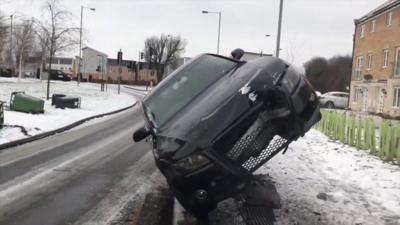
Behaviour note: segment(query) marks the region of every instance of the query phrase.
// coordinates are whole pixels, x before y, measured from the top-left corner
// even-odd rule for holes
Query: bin
[[[53,94],[52,96],[51,105],[55,105],[55,103],[57,99],[58,98],[62,97],[66,97],[66,95],[64,94]]]
[[[4,120],[4,102],[0,101],[0,129],[3,128]]]
[[[63,109],[68,108],[80,108],[81,102],[81,98],[79,97],[66,96],[64,97],[59,97],[55,99],[55,108],[59,108]]]
[[[44,100],[28,95],[23,92],[14,92],[11,94],[10,105],[10,110],[23,112],[30,113],[44,113]]]

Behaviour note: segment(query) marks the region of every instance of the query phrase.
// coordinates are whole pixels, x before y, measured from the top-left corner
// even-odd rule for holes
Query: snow
[[[368,225],[379,224],[396,225],[400,224],[400,167],[385,162],[363,150],[359,150],[330,139],[318,131],[312,130],[302,138],[291,144],[285,155],[279,154],[258,170],[257,173],[269,174],[273,178],[282,201],[282,209],[276,211],[277,219],[277,224],[357,224]]]
[[[250,88],[249,83],[248,83],[245,85],[240,89],[239,88],[239,93],[242,93],[240,94],[245,95],[249,93],[251,89],[251,86]]]
[[[105,92],[100,92],[100,84],[82,83],[78,87],[76,82],[51,81],[50,90],[50,96],[54,93],[61,93],[73,96],[81,96],[81,108],[77,109],[57,109],[51,106],[51,99],[45,102],[45,114],[30,114],[5,110],[5,125],[16,125],[24,127],[27,131],[29,135],[34,135],[59,128],[88,117],[114,111],[134,104],[136,100],[133,96],[123,92],[118,96],[116,88],[110,88]],[[25,91],[25,93],[39,98],[45,99],[47,82],[34,79],[22,79],[20,84],[16,78],[0,78],[0,100],[9,103],[11,92],[20,91]],[[6,127],[0,130],[0,144],[27,137],[22,133],[20,128]]]

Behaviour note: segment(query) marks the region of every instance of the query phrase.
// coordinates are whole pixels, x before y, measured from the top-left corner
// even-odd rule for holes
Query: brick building
[[[392,117],[396,117],[400,116],[400,0],[391,0],[386,2],[361,18],[354,21],[355,25],[353,60],[349,105],[352,110],[387,115]]]

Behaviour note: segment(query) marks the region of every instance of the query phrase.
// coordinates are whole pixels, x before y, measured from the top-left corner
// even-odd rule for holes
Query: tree
[[[48,0],[44,6],[44,10],[48,17],[47,19],[43,21],[38,23],[39,27],[39,31],[37,33],[40,40],[41,44],[46,50],[45,58],[47,56],[49,57],[48,64],[48,71],[50,72],[52,64],[52,60],[56,53],[64,51],[69,49],[74,46],[78,44],[78,40],[79,28],[70,26],[69,23],[72,14],[68,11],[61,9],[59,2],[59,0]],[[47,80],[47,99],[49,99],[50,79],[50,73]]]
[[[345,55],[347,56],[336,56],[329,59],[326,59],[322,57],[315,57],[310,60],[304,64],[305,69],[308,79],[315,89],[323,93],[331,91],[341,91],[346,92],[349,85],[351,74],[352,60],[351,56]]]
[[[4,59],[7,57],[4,57],[4,52],[6,48],[7,40],[8,42],[9,32],[9,27],[6,23],[4,16],[1,11],[0,13],[0,65],[4,63]]]
[[[169,65],[181,55],[184,51],[186,45],[186,41],[179,36],[162,35],[159,37],[154,36],[146,39],[145,41],[144,56],[146,61],[150,63],[150,65],[156,69],[157,73],[157,78],[158,82],[162,80],[165,68],[165,67]]]
[[[19,79],[21,78],[22,72],[22,65],[29,55],[33,51],[35,44],[35,40],[36,38],[33,24],[33,20],[26,20],[21,24],[20,29],[16,29],[15,36],[16,61],[19,68]]]

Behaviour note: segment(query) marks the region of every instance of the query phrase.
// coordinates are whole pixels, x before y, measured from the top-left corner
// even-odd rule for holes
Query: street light
[[[83,9],[88,9],[92,11],[93,11],[97,10],[95,8],[91,8],[87,7],[81,5],[81,12],[80,29],[80,33],[79,50],[78,66],[77,71],[77,83],[79,86],[81,79],[80,72],[81,66],[82,48],[82,33],[83,15]]]
[[[16,14],[22,14],[22,15],[18,16],[21,17],[24,15],[22,13],[17,11],[17,12],[12,13],[9,17],[10,21],[10,66],[12,70],[13,73],[14,62],[13,53],[13,19],[16,18]]]
[[[279,14],[278,27],[277,37],[276,52],[276,57],[279,58],[280,47],[281,31],[282,21],[283,5],[283,0],[280,0]]]
[[[205,14],[217,14],[219,15],[219,19],[218,34],[217,50],[217,54],[219,54],[220,39],[221,23],[221,12],[219,11],[220,12],[215,12],[207,11],[203,10],[202,13]]]

